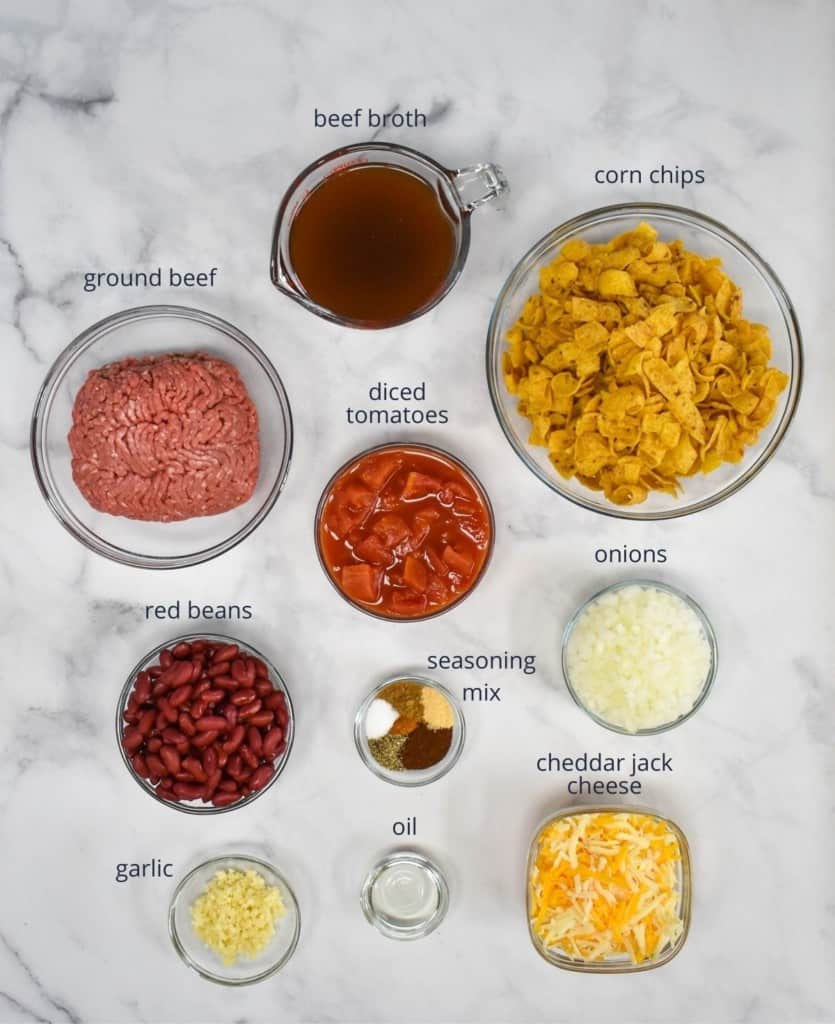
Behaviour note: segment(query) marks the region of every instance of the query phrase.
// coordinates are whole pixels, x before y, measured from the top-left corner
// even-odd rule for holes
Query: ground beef
[[[257,480],[259,464],[258,413],[237,370],[227,362],[201,352],[122,360],[90,372],[73,405],[73,424],[68,437],[74,482],[91,506],[100,511],[139,520],[170,522],[225,512],[249,500]]]

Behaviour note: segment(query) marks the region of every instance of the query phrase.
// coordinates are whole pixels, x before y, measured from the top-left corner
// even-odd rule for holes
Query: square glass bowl
[[[651,970],[670,962],[680,951],[685,943],[690,929],[692,895],[692,882],[689,846],[682,830],[674,821],[646,808],[635,806],[597,805],[585,805],[566,808],[546,818],[536,829],[529,851],[526,874],[526,912],[530,937],[536,951],[549,963],[562,969],[585,973],[610,974],[633,973]],[[530,877],[538,852],[540,839],[545,829],[553,823],[564,818],[601,813],[637,814],[650,817],[667,825],[676,838],[681,853],[678,868],[679,916],[682,922],[682,931],[675,942],[660,949],[653,958],[636,963],[626,954],[609,957],[601,961],[587,961],[575,959],[544,944],[536,933],[531,923],[532,907]]]
[[[517,264],[498,296],[488,329],[486,367],[493,408],[509,444],[528,469],[554,491],[578,505],[614,517],[638,520],[657,520],[683,516],[711,507],[739,490],[758,473],[774,454],[793,419],[799,397],[802,377],[801,332],[790,299],[771,267],[744,241],[723,224],[692,210],[664,204],[627,203],[597,209],[583,214],[553,229],[533,246]],[[527,298],[539,291],[539,271],[558,257],[564,243],[577,237],[591,244],[605,243],[622,232],[634,230],[643,219],[658,229],[661,241],[681,239],[687,249],[704,257],[721,257],[724,272],[743,290],[743,316],[768,327],[773,346],[771,364],[789,375],[789,384],[779,397],[775,413],[739,464],[724,463],[713,472],[680,479],[683,491],[677,498],[654,490],[641,505],[618,506],[574,478],[565,480],[549,461],[547,448],[528,444],[532,424],[517,411],[517,398],[508,391],[501,371],[507,332],[516,321]]]

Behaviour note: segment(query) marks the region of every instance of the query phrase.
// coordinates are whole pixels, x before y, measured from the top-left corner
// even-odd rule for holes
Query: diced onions
[[[578,699],[599,718],[630,733],[671,724],[691,710],[700,696],[711,666],[711,648],[701,620],[691,606],[674,593],[649,585],[634,584],[607,592],[587,606],[573,628],[566,650],[566,667],[570,683]]]

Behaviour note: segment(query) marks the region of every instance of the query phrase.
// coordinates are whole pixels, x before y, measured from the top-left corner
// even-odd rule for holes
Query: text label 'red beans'
[[[197,639],[160,652],[158,663],[138,673],[123,713],[122,746],[136,774],[151,784],[160,798],[174,802],[202,802],[219,808],[229,806],[264,788],[275,774],[275,761],[285,753],[291,715],[284,693],[274,687],[264,662],[232,644]]]
[[[417,445],[384,447],[363,454],[339,473],[323,496],[317,528],[319,550],[324,567],[340,591],[351,602],[375,614],[391,619],[416,619],[439,613],[461,599],[474,586],[485,566],[492,543],[492,519],[486,495],[474,477],[458,462],[437,449]]]

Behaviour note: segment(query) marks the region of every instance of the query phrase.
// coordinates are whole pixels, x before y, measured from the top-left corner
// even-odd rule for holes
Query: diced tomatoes
[[[412,530],[410,536],[409,545],[412,552],[420,551],[430,535],[431,529],[431,522],[421,514],[415,517]]]
[[[368,459],[359,474],[361,480],[376,492],[381,491],[398,470],[403,466],[403,459],[400,455],[383,453]]]
[[[433,572],[440,576],[446,576],[448,572],[448,567],[441,557],[437,553],[432,547],[426,549],[426,557]]]
[[[427,589],[429,574],[426,564],[411,554],[406,557],[404,565],[403,578],[407,586],[419,593],[424,593]]]
[[[426,610],[428,602],[426,595],[422,594],[415,594],[410,591],[397,589],[391,592],[391,606],[394,612],[404,616],[413,617],[421,614]]]
[[[370,529],[392,549],[408,536],[410,532],[408,524],[400,516],[387,513],[376,519]]]
[[[326,523],[336,536],[341,538],[346,536],[352,529],[362,524],[371,512],[375,503],[375,494],[363,485],[348,483],[337,493],[330,507],[326,512]]]
[[[344,565],[340,575],[341,588],[348,597],[361,603],[374,604],[380,600],[383,574],[383,569],[364,563]]]
[[[377,535],[372,533],[359,542],[354,549],[355,556],[374,565],[389,566],[394,563],[394,556],[390,547]]]
[[[433,574],[429,578],[426,590],[427,597],[432,607],[443,607],[449,602],[451,595],[450,587],[441,579],[437,576]]]
[[[410,501],[437,494],[442,488],[441,481],[434,477],[420,472],[413,471],[408,474],[401,496],[403,500]]]
[[[449,567],[453,571],[460,574],[463,577],[467,577],[472,573],[475,563],[473,557],[465,552],[459,551],[447,544],[442,556],[443,560]]]

